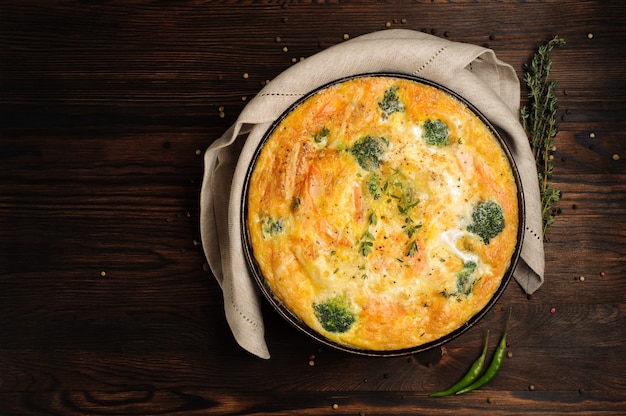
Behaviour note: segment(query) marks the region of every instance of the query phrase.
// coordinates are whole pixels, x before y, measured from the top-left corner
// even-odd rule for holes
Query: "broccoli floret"
[[[380,159],[384,152],[384,146],[388,145],[387,139],[383,137],[373,137],[369,135],[366,135],[354,143],[350,149],[351,153],[355,157],[358,164],[365,170],[371,171],[379,167],[381,162]]]
[[[447,298],[454,296],[460,302],[464,296],[466,298],[471,294],[473,287],[478,280],[479,279],[470,279],[470,277],[474,272],[477,266],[476,262],[470,261],[464,263],[463,268],[456,275],[456,290],[453,292],[449,292],[445,290],[440,293]]]
[[[371,195],[375,200],[379,199],[382,195],[381,182],[380,176],[376,173],[372,173],[367,180],[367,186],[368,190]]]
[[[383,111],[383,118],[387,118],[392,114],[396,112],[404,112],[405,108],[398,95],[399,86],[395,85],[388,88],[385,92],[382,98],[378,103],[379,108]]]
[[[356,315],[350,308],[346,298],[342,296],[338,296],[330,299],[322,303],[313,304],[313,308],[317,319],[326,331],[336,333],[342,333],[349,330],[356,320]]]
[[[477,205],[472,214],[473,223],[467,227],[468,231],[477,235],[482,238],[484,244],[489,244],[490,240],[498,235],[503,231],[505,224],[503,211],[500,205],[493,201],[485,201]]]
[[[280,233],[284,230],[283,219],[273,219],[270,215],[261,222],[262,232],[267,236],[273,236]]]
[[[320,131],[314,134],[313,138],[315,142],[319,144],[324,146],[327,144],[328,140],[328,136],[330,132],[330,131],[327,127],[323,127]]]
[[[426,120],[423,126],[423,131],[422,136],[428,145],[444,146],[448,144],[448,139],[449,131],[448,127],[444,122],[439,119],[433,121],[431,120]]]
[[[470,261],[465,263],[463,269],[457,273],[456,288],[456,295],[463,295],[467,296],[471,293],[475,279],[472,283],[469,278],[475,270],[477,266],[475,262]]]

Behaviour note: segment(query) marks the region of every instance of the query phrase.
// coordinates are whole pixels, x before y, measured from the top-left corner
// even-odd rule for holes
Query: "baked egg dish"
[[[310,94],[287,111],[267,133],[250,167],[244,213],[247,237],[255,268],[272,299],[295,316],[302,324],[331,343],[354,350],[375,351],[399,351],[432,344],[459,330],[488,306],[505,281],[518,248],[521,208],[517,177],[505,147],[475,110],[451,93],[424,81],[406,76],[373,74],[353,77],[330,84]]]

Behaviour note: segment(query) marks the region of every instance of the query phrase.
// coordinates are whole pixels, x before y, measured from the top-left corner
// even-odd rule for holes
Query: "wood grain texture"
[[[340,2],[278,1],[27,1],[0,3],[0,415],[263,415],[568,414],[621,415],[626,407],[626,361],[624,357],[626,305],[626,73],[626,6],[620,1],[499,2],[491,1]],[[498,303],[476,326],[441,349],[405,357],[374,359],[333,351],[300,334],[264,305],[270,361],[252,357],[236,345],[225,320],[221,290],[206,265],[199,239],[199,192],[202,176],[202,151],[231,125],[248,101],[270,80],[297,62],[333,45],[387,27],[426,31],[442,38],[488,46],[520,75],[536,48],[558,33],[568,43],[553,52],[553,79],[558,80],[559,124],[553,183],[563,192],[546,245],[546,283],[529,297],[512,281]],[[514,309],[508,357],[498,377],[482,389],[461,397],[430,399],[428,393],[447,387],[460,377],[480,351],[486,330],[499,335],[509,306]]]

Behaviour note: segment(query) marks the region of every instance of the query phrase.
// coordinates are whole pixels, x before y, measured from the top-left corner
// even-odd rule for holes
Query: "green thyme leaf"
[[[555,36],[552,40],[541,46],[535,54],[530,62],[524,65],[524,72],[523,79],[529,90],[529,105],[521,108],[520,112],[522,124],[528,136],[535,159],[538,173],[542,206],[543,234],[544,238],[555,219],[552,208],[560,199],[560,191],[549,183],[553,170],[552,158],[555,147],[555,137],[557,133],[556,113],[557,109],[557,98],[555,92],[558,85],[557,81],[549,81],[552,64],[551,53],[554,48],[566,44],[562,38]]]

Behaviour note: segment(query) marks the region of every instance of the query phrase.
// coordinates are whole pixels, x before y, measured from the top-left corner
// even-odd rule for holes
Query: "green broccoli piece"
[[[326,331],[334,333],[342,333],[349,330],[356,320],[356,314],[351,310],[347,300],[344,296],[338,296],[321,303],[313,304],[313,308],[317,319]]]
[[[479,279],[474,279],[470,280],[470,277],[474,272],[478,264],[472,261],[464,262],[463,268],[456,275],[456,290],[453,292],[449,292],[446,290],[440,292],[444,297],[449,298],[455,296],[459,302],[463,297],[467,298],[471,294],[473,287],[478,280]]]
[[[321,145],[326,145],[328,141],[328,136],[330,132],[330,131],[327,127],[323,127],[320,131],[314,134],[313,138],[315,142]]]
[[[444,146],[448,144],[448,139],[449,131],[448,127],[444,122],[439,119],[433,121],[431,120],[426,120],[423,126],[423,131],[422,136],[428,145]]]
[[[475,280],[472,282],[469,278],[475,270],[477,266],[475,262],[470,261],[465,263],[463,269],[457,273],[456,288],[456,294],[459,295],[461,294],[467,296],[471,293]]]
[[[384,146],[388,146],[388,140],[383,137],[374,137],[367,135],[358,140],[351,146],[350,150],[359,165],[366,170],[371,171],[379,167],[381,163],[380,159],[384,152]]]
[[[273,219],[270,215],[261,222],[262,231],[264,235],[269,236],[273,236],[281,233],[284,229],[283,219]]]
[[[396,112],[404,112],[405,108],[398,95],[399,86],[395,85],[388,88],[385,92],[382,98],[378,103],[379,108],[383,111],[383,118],[387,118],[392,114]]]
[[[498,235],[503,231],[505,224],[503,211],[500,205],[493,201],[485,201],[477,205],[472,214],[473,223],[467,227],[468,231],[477,235],[482,238],[484,244],[489,244],[490,240]]]
[[[374,173],[368,177],[367,182],[367,186],[368,190],[371,195],[375,200],[379,199],[382,195],[381,183],[381,179],[379,175]]]

